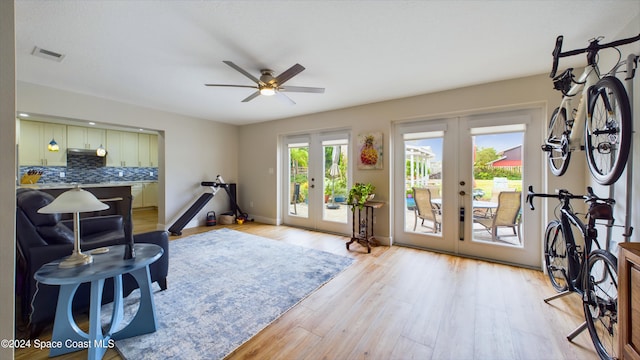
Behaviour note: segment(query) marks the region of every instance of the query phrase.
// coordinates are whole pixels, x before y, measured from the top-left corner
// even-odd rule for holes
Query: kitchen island
[[[83,189],[90,192],[103,202],[109,205],[109,209],[100,211],[80,213],[81,218],[88,217],[110,215],[121,215],[126,219],[130,214],[132,207],[132,194],[131,190],[132,186],[130,183],[75,184],[63,183],[57,183],[55,184],[26,184],[19,186],[23,188],[33,188],[50,194],[55,197],[79,185]],[[62,220],[72,219],[73,214],[62,214]]]

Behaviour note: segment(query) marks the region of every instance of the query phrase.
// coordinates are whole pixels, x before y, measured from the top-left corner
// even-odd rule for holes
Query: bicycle
[[[552,173],[557,176],[562,176],[567,170],[572,152],[579,148],[585,150],[589,169],[597,182],[604,185],[610,185],[618,179],[624,170],[630,150],[632,133],[632,123],[630,103],[623,84],[615,75],[622,66],[628,63],[625,59],[621,61],[621,53],[616,47],[640,40],[640,35],[604,44],[599,44],[602,37],[591,39],[587,48],[562,52],[563,35],[558,36],[553,53],[553,62],[550,76],[553,80],[555,89],[561,91],[563,95],[562,101],[552,114],[549,124],[547,138],[541,150],[548,152],[548,162]],[[587,66],[576,81],[571,67],[556,77],[559,58],[587,53]],[[608,48],[613,48],[618,51],[619,57],[616,65],[608,73],[601,75],[598,65],[598,51]],[[572,97],[581,94],[578,108],[572,106]],[[635,69],[628,65],[628,77],[632,78]],[[581,145],[581,133],[585,143]]]
[[[561,202],[556,210],[556,219],[552,220],[546,227],[544,243],[544,255],[545,267],[552,285],[558,294],[545,299],[546,303],[574,292],[579,294],[582,298],[585,322],[566,337],[570,342],[587,327],[596,350],[601,359],[616,359],[618,348],[617,309],[617,258],[599,244],[595,220],[607,220],[607,226],[613,226],[612,206],[615,200],[596,197],[591,187],[587,187],[587,195],[575,195],[564,189],[555,194],[534,193],[533,186],[529,186],[527,198],[530,208],[534,210],[533,197],[557,198]],[[578,215],[573,210],[570,202],[574,199],[582,199],[589,204],[586,224],[582,222]],[[573,228],[577,228],[584,240],[584,244],[577,244]]]

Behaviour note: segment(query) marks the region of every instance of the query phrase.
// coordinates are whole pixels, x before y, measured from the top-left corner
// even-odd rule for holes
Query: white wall
[[[208,188],[200,186],[200,181],[213,181],[218,174],[222,175],[227,182],[236,182],[238,178],[238,162],[237,149],[238,128],[231,125],[169,113],[114,101],[24,82],[18,82],[17,93],[17,109],[22,112],[28,112],[70,119],[88,120],[108,124],[156,130],[160,131],[159,142],[159,221],[167,229]],[[204,224],[207,210],[222,212],[230,209],[227,195],[223,192],[211,201],[187,227],[191,227]]]
[[[624,226],[627,222],[636,229],[628,240],[636,242],[640,241],[638,233],[640,229],[640,203],[636,200],[640,198],[640,187],[636,184],[640,184],[640,131],[640,76],[640,71],[636,70],[635,78],[630,82],[624,81],[625,73],[618,76],[624,83],[628,90],[633,89],[631,103],[633,115],[635,132],[633,135],[631,161],[619,180],[611,186],[613,198],[617,201],[614,207],[614,216],[616,225]],[[630,24],[613,39],[604,39],[605,42],[636,36],[640,33],[640,14]],[[618,59],[618,53],[609,50],[600,52],[599,65],[602,71],[607,71],[615,65]],[[616,255],[618,250],[616,243],[625,241],[623,228],[615,226],[612,230],[610,249]],[[640,41],[620,48],[624,59],[631,53],[640,56]],[[591,180],[588,184],[593,187],[596,195],[603,197],[609,197],[610,187],[600,185]],[[627,219],[627,199],[630,199],[631,211],[631,216]],[[603,228],[599,230],[602,235],[607,230]],[[586,170],[586,178],[592,178]],[[631,172],[627,171],[631,167]]]
[[[0,264],[0,315],[0,339],[14,339],[14,312],[15,294],[14,290],[15,244],[15,172],[8,170],[16,167],[16,159],[15,136],[16,132],[15,121],[15,40],[14,17],[14,1],[0,1],[0,154],[0,169],[4,169],[0,173],[0,204]],[[0,359],[13,359],[13,349],[0,347]]]
[[[551,113],[560,99],[560,94],[553,89],[552,81],[547,74],[485,84],[447,91],[333,111],[258,124],[243,126],[240,130],[240,140],[239,155],[243,159],[239,172],[240,185],[243,191],[240,201],[242,207],[262,222],[279,223],[282,217],[278,212],[277,204],[279,191],[276,180],[276,174],[268,174],[268,168],[278,169],[278,139],[281,135],[320,129],[328,129],[349,127],[352,131],[352,141],[360,132],[379,131],[384,132],[384,170],[354,170],[352,182],[372,182],[376,187],[376,200],[390,201],[390,168],[389,163],[392,146],[389,140],[392,122],[407,119],[433,118],[454,114],[481,112],[511,108],[528,107],[532,104],[542,107],[544,118],[535,119],[543,124],[542,128],[546,129]],[[577,191],[584,188],[584,162],[574,160],[569,167],[568,174],[561,178],[549,178],[548,188],[553,189],[562,186]],[[381,237],[391,237],[390,216],[378,216],[374,231]],[[530,213],[526,216],[538,216],[542,212]],[[353,149],[352,158],[356,158],[357,149]],[[253,209],[247,206],[251,200],[254,205]],[[540,134],[541,143],[545,134]],[[538,156],[543,157],[542,150]]]

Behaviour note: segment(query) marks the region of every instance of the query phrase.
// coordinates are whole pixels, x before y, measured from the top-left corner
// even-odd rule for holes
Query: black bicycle
[[[587,187],[587,195],[575,195],[564,189],[555,194],[534,193],[532,186],[529,186],[527,198],[531,209],[534,210],[533,197],[558,198],[560,203],[555,212],[556,216],[546,227],[544,243],[544,259],[547,272],[552,285],[559,294],[557,294],[544,300],[548,302],[574,292],[581,295],[586,322],[567,336],[569,342],[587,327],[594,346],[601,359],[618,359],[617,299],[618,295],[617,258],[599,244],[596,221],[605,221],[605,226],[613,226],[612,205],[616,202],[612,199],[600,198],[595,195],[591,187]],[[572,209],[571,203],[572,199],[581,199],[589,204],[586,225]],[[583,243],[575,236],[574,227],[580,233]]]

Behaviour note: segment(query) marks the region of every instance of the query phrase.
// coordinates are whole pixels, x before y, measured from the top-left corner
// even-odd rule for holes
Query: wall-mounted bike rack
[[[627,166],[626,189],[626,200],[624,234],[625,242],[629,242],[631,239],[633,228],[631,224],[632,218],[632,211],[633,203],[632,198],[633,188],[632,184],[633,182],[633,156],[634,148],[633,137],[632,135],[631,150],[628,160]],[[627,58],[627,68],[625,80],[627,85],[627,94],[630,100],[631,112],[632,116],[634,116],[634,101],[633,81],[640,56],[635,54],[629,54]],[[631,133],[633,136],[635,127],[634,124],[636,119],[634,118],[631,125]]]

